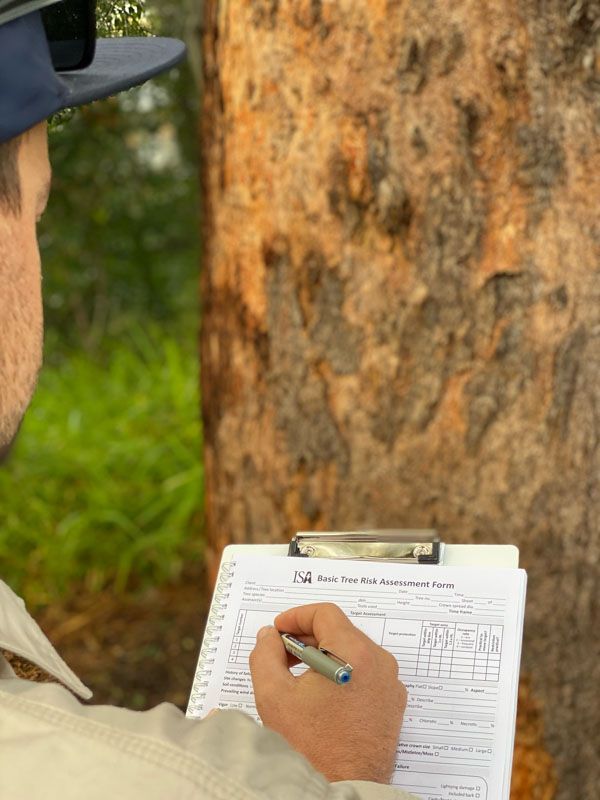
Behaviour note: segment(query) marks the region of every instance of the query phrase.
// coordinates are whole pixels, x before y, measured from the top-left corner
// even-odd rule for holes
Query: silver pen
[[[286,633],[282,633],[281,637],[286,651],[299,659],[320,674],[341,685],[348,683],[351,679],[352,667],[342,659],[323,648],[317,648],[307,645]]]

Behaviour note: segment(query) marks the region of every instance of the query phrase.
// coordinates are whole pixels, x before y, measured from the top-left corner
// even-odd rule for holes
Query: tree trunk
[[[524,664],[542,706],[547,742],[559,772],[558,798],[597,798],[600,779],[598,696],[600,657],[597,629],[600,490],[599,50],[600,5],[592,0],[455,0],[293,0],[208,0],[204,14],[205,108],[203,123],[206,242],[202,349],[208,547],[213,569],[225,543],[287,540],[295,530],[434,525],[449,542],[516,542],[530,576]]]

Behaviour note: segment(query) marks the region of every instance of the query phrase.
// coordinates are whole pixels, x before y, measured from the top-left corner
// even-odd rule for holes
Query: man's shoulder
[[[166,703],[146,712],[135,712],[111,706],[84,705],[58,684],[36,684],[16,679],[0,680],[0,751],[2,755],[3,785],[13,789],[12,795],[33,798],[51,796],[72,797],[63,786],[64,774],[95,775],[93,787],[78,786],[72,796],[91,798],[110,795],[151,800],[172,796],[187,798],[276,798],[326,798],[329,785],[302,757],[289,748],[280,736],[264,729],[240,712],[220,712],[203,721],[187,719],[179,709]],[[42,774],[45,794],[38,790]],[[36,763],[35,775],[29,768]]]
[[[183,797],[256,797],[251,788],[238,783],[225,772],[217,772],[211,763],[215,747],[200,725],[185,719],[179,710],[167,703],[147,712],[134,712],[110,706],[84,706],[64,688],[55,684],[36,684],[16,679],[0,680],[0,746],[3,782],[9,796],[34,798],[52,796],[87,798],[114,796],[141,797],[151,800],[172,796]],[[79,776],[72,790],[64,785],[64,774]],[[94,776],[94,786],[82,785],[82,775]]]

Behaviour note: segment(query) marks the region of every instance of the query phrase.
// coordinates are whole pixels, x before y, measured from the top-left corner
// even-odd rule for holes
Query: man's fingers
[[[269,626],[260,629],[257,636],[256,644],[250,656],[249,662],[255,694],[258,700],[265,692],[279,689],[284,690],[295,680],[289,671],[287,654],[280,636],[275,627]]]
[[[296,635],[311,635],[318,639],[320,631],[324,628],[355,629],[348,618],[338,606],[332,603],[314,603],[293,608],[279,614],[275,619],[275,625],[278,630],[287,632]]]
[[[302,638],[312,637],[316,643],[326,647],[343,646],[364,638],[364,634],[356,628],[337,605],[330,603],[318,603],[293,608],[278,615],[273,623],[279,632],[286,632]]]

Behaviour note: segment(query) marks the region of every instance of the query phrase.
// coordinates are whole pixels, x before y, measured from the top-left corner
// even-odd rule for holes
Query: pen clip
[[[318,647],[320,652],[336,661],[347,670],[350,672],[353,670],[352,666],[343,659],[332,652],[324,648]]]

